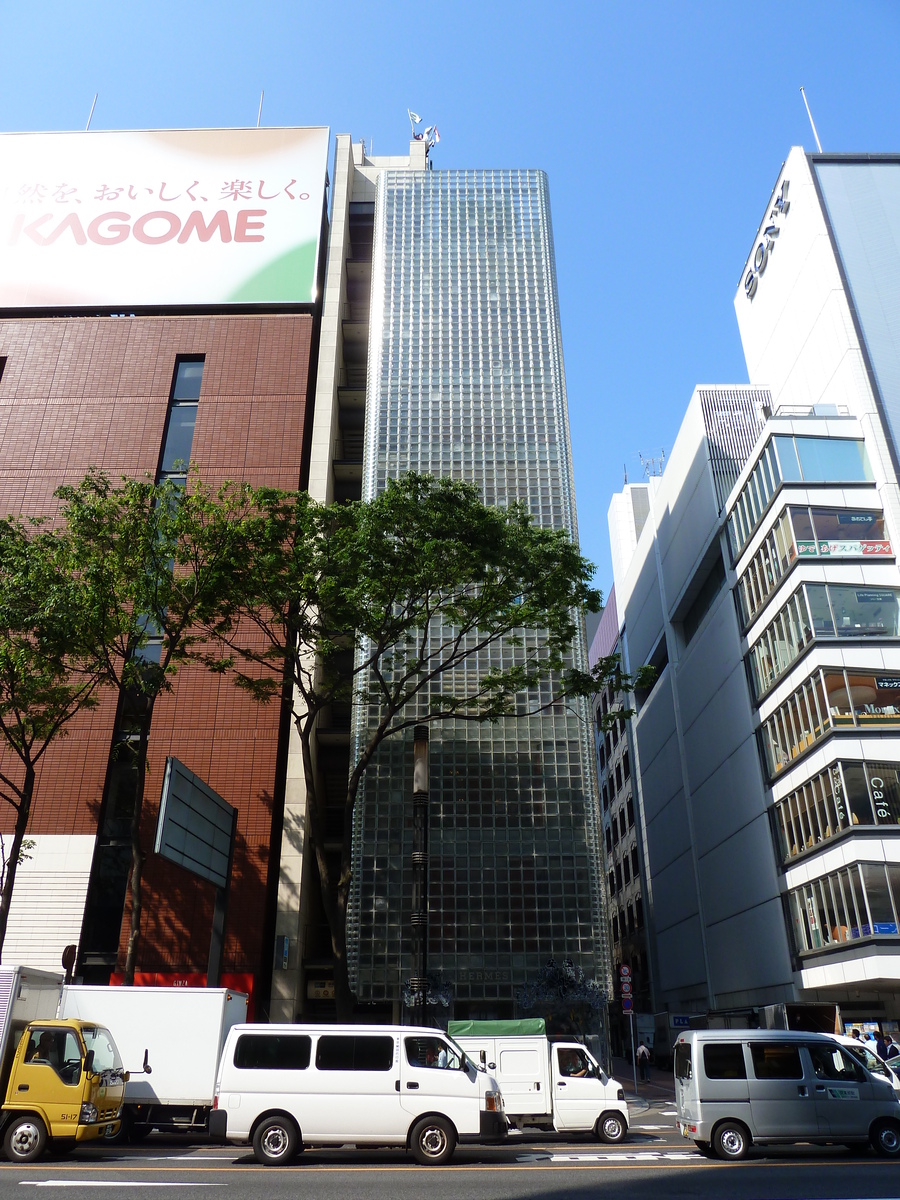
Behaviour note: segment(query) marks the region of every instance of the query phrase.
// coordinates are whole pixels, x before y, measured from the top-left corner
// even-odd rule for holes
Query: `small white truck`
[[[574,1041],[548,1041],[541,1018],[518,1021],[450,1021],[447,1032],[475,1063],[479,1063],[496,1079],[504,1099],[505,1112],[511,1129],[566,1132],[592,1132],[597,1139],[611,1144],[624,1141],[628,1131],[629,1115],[623,1089],[617,1081],[608,1077],[584,1045]]]
[[[247,1021],[248,996],[222,988],[160,987],[133,987],[73,985],[63,987],[59,1010],[60,1018],[88,1018],[101,1023],[111,1029],[125,1061],[139,1063],[147,1050],[153,1072],[132,1077],[126,1084],[121,1128],[111,1140],[139,1141],[155,1128],[205,1134],[213,1100],[220,1055],[231,1026]]]

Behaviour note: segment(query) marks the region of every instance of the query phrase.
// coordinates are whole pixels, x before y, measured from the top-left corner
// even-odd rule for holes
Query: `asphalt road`
[[[64,1158],[47,1158],[26,1167],[0,1164],[0,1200],[27,1200],[31,1189],[40,1189],[38,1194],[140,1196],[172,1194],[186,1198],[231,1197],[242,1200],[296,1200],[298,1195],[323,1200],[422,1200],[497,1200],[659,1200],[659,1196],[739,1200],[900,1200],[900,1165],[865,1154],[852,1154],[845,1149],[803,1146],[754,1151],[746,1163],[726,1164],[703,1158],[676,1133],[671,1101],[632,1104],[632,1125],[628,1140],[617,1147],[557,1136],[515,1137],[501,1147],[461,1147],[448,1167],[421,1167],[400,1151],[339,1149],[305,1151],[292,1167],[262,1168],[245,1148],[192,1145],[156,1134],[138,1147],[109,1148],[91,1144]]]

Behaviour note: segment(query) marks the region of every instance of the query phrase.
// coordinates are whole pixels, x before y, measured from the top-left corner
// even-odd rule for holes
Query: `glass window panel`
[[[805,587],[806,596],[813,632],[816,637],[832,637],[835,633],[826,585],[808,584]]]
[[[892,764],[866,764],[872,802],[876,822],[880,824],[900,824],[900,770]]]
[[[838,635],[846,637],[873,636],[893,637],[898,635],[898,591],[886,588],[857,587],[849,585],[829,585],[828,589]]]
[[[812,513],[818,544],[819,553],[831,557],[843,557],[891,554],[891,545],[886,535],[883,513],[869,510],[846,510],[831,508],[813,508]]]
[[[174,404],[170,410],[168,425],[161,469],[163,473],[171,473],[179,463],[182,467],[189,465],[197,411],[197,404]]]
[[[900,916],[900,864],[887,864],[887,873],[894,906],[894,910],[895,916]]]
[[[797,545],[799,556],[815,555],[816,551],[815,536],[812,520],[808,508],[791,507],[788,511],[793,532]]]
[[[843,763],[843,776],[845,791],[844,797],[848,813],[849,823],[853,825],[869,825],[873,823],[873,815],[867,783],[865,770],[862,764]]]
[[[172,400],[199,400],[204,365],[203,361],[181,361],[177,364],[175,379],[172,392]]]
[[[851,923],[850,934],[853,938],[869,935],[870,930],[867,912],[857,867],[854,866],[839,873],[838,878],[843,887],[848,919]]]
[[[900,724],[900,676],[849,674],[850,694],[858,723],[862,725],[893,725]]]
[[[707,1077],[711,1079],[746,1079],[746,1069],[743,1052],[743,1045],[739,1042],[734,1043],[709,1043],[704,1046],[704,1064]]]
[[[788,514],[784,513],[773,530],[773,539],[781,572],[784,572],[797,556],[796,535],[792,529]]]
[[[873,477],[862,441],[848,439],[799,437],[795,440],[804,481],[839,482],[858,482],[871,481]]]
[[[763,458],[766,462],[769,474],[773,481],[775,491],[785,477],[781,469],[779,460],[776,454],[776,448],[773,440],[766,448],[763,453]]]
[[[825,671],[824,676],[825,689],[827,697],[829,717],[834,724],[840,725],[853,724],[853,709],[846,679],[843,672],[831,672]]]
[[[793,438],[779,436],[772,439],[778,456],[778,464],[780,479],[786,482],[801,481],[802,477]]]
[[[311,1048],[311,1037],[302,1035],[244,1034],[239,1037],[235,1047],[234,1058],[234,1067],[241,1069],[291,1070],[305,1070],[309,1067]]]
[[[779,1043],[751,1042],[751,1051],[754,1073],[757,1079],[763,1080],[786,1079],[803,1079],[803,1070],[798,1046],[789,1044]]]
[[[861,867],[866,896],[872,921],[872,934],[898,934],[898,929],[894,913],[884,864],[863,863]]]

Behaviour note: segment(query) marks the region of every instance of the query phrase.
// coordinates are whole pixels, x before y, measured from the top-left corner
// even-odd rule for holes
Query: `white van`
[[[223,1049],[210,1121],[210,1135],[218,1141],[251,1142],[258,1162],[269,1165],[289,1163],[303,1147],[351,1144],[406,1147],[421,1164],[442,1164],[450,1159],[457,1143],[501,1140],[508,1132],[501,1094],[494,1078],[475,1067],[458,1045],[437,1029],[398,1026],[326,1025],[239,1025],[231,1027]]]
[[[674,1049],[677,1125],[683,1136],[693,1140],[701,1151],[731,1162],[746,1157],[752,1144],[837,1143],[855,1147],[869,1143],[882,1156],[900,1158],[900,1105],[889,1082],[872,1074],[829,1035],[788,1031],[719,1029],[685,1032],[678,1037]]]

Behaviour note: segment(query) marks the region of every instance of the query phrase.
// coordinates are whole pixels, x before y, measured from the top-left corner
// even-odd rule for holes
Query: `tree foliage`
[[[91,607],[79,631],[103,665],[105,677],[120,690],[119,737],[113,752],[133,756],[136,782],[131,821],[132,864],[130,877],[131,923],[124,973],[127,985],[133,982],[140,936],[142,870],[145,859],[141,836],[148,742],[155,704],[184,663],[198,658],[205,627],[216,621],[232,591],[232,577],[243,552],[242,526],[250,490],[243,485],[226,484],[214,493],[192,474],[186,489],[180,482],[125,479],[116,485],[103,473],[92,472],[76,486],[58,489],[65,525],[62,533],[67,549],[71,573],[91,599]]]
[[[38,766],[50,745],[67,733],[68,724],[79,711],[95,706],[97,689],[107,680],[103,664],[90,637],[85,636],[92,604],[89,586],[70,572],[65,542],[58,533],[41,528],[41,523],[9,518],[0,521],[0,737],[5,754],[0,757],[0,796],[15,812],[14,830],[8,853],[4,843],[0,893],[0,952],[4,943],[18,866],[27,855],[28,841],[26,835],[32,808]]]
[[[318,869],[335,962],[338,1014],[347,1015],[352,1005],[346,961],[346,916],[350,890],[353,813],[363,776],[382,742],[414,725],[453,719],[485,723],[541,711],[561,702],[593,694],[613,675],[619,692],[631,686],[615,659],[605,659],[595,673],[577,669],[570,656],[582,609],[597,611],[601,598],[591,585],[593,569],[564,532],[539,527],[522,504],[502,509],[485,505],[474,486],[410,473],[373,500],[323,508],[304,494],[259,489],[252,498],[258,513],[246,521],[247,553],[233,580],[233,608],[212,627],[227,651],[206,661],[217,670],[234,669],[237,682],[263,703],[279,695],[290,708],[301,746],[307,797],[309,838]],[[325,852],[325,799],[315,770],[314,729],[323,712],[336,702],[353,702],[357,711],[358,752],[351,762],[345,797],[340,864],[335,873]]]

